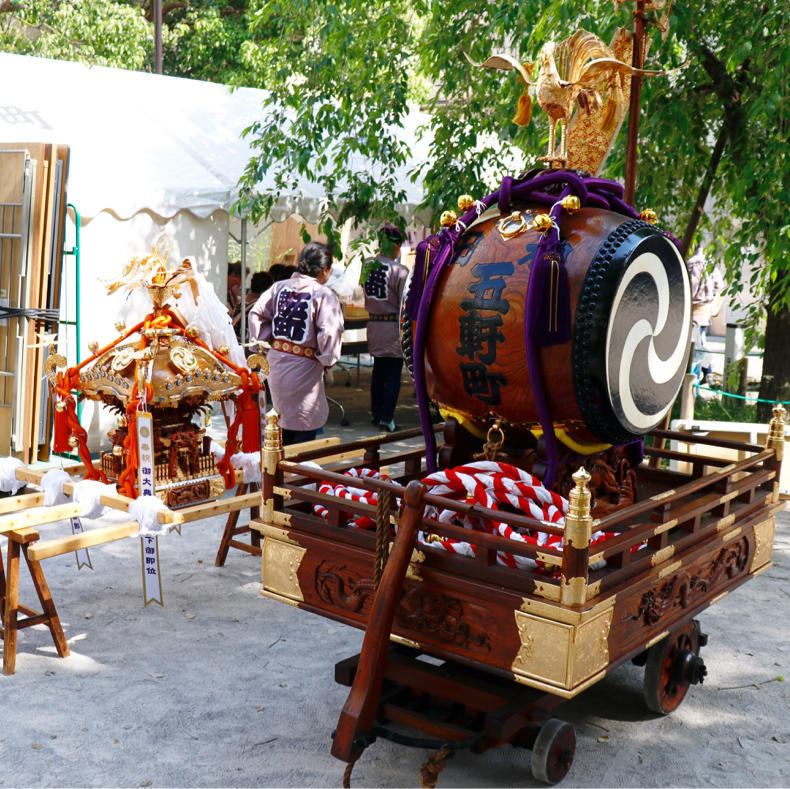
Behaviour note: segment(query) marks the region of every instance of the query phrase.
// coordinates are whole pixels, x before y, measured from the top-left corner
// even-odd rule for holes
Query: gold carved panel
[[[574,642],[573,665],[573,687],[585,679],[607,667],[609,663],[609,655],[608,642],[613,610],[612,607],[594,618],[576,627]]]
[[[591,677],[604,670],[609,664],[608,640],[614,608],[610,607],[596,616],[580,624],[574,625],[561,623],[534,616],[523,611],[514,611],[521,644],[519,651],[511,667],[512,672],[522,677],[572,690]]]
[[[304,600],[298,581],[298,569],[306,552],[306,548],[265,537],[262,552],[262,580],[264,589],[299,601]]]
[[[770,561],[772,555],[775,529],[775,520],[773,516],[754,526],[755,546],[754,554],[749,572],[753,572],[760,567]]]
[[[574,628],[573,626],[536,617],[525,612],[516,610],[515,615],[516,624],[521,642],[521,646],[511,667],[514,673],[565,687],[568,683],[569,673],[569,666]]]

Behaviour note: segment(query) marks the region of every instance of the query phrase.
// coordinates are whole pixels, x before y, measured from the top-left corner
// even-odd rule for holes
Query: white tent
[[[0,139],[8,141],[55,141],[71,145],[72,159],[69,187],[73,202],[79,204],[82,217],[92,218],[105,210],[124,220],[144,209],[166,219],[185,209],[203,219],[218,209],[229,210],[237,196],[236,183],[252,153],[240,132],[261,116],[265,91],[248,88],[234,89],[215,83],[17,55],[0,54],[0,73],[4,75],[0,104]],[[296,213],[309,222],[315,222],[323,195],[316,183],[301,180],[296,193],[285,198],[274,208],[272,219],[279,222]],[[421,191],[408,179],[405,166],[401,178],[411,208],[421,201]],[[408,143],[415,144],[414,130],[403,130]]]
[[[129,323],[151,309],[145,293],[106,295],[105,283],[116,278],[130,258],[145,255],[164,232],[170,245],[170,262],[192,257],[199,271],[210,281],[220,299],[225,299],[230,211],[237,198],[237,182],[252,154],[247,142],[240,132],[261,117],[265,91],[243,88],[231,90],[224,85],[75,63],[0,53],[0,141],[10,143],[51,142],[70,146],[70,158],[67,191],[71,221],[67,229],[67,249],[73,245],[76,215],[80,217],[80,333],[79,350],[74,331],[64,327],[60,337],[68,336],[67,347],[59,349],[72,361],[88,356],[87,344],[94,339],[102,343],[116,336],[114,325],[119,318]],[[317,185],[303,180],[295,191],[278,202],[270,218],[279,222],[294,214],[313,224],[317,219],[324,196]],[[73,258],[68,260],[64,272],[64,302],[74,302],[77,279]],[[410,202],[404,214],[411,217],[422,195],[406,175],[411,166],[402,168],[402,183]],[[408,141],[414,141],[414,129],[403,133]],[[96,436],[98,422],[89,431]]]
[[[81,217],[81,317],[83,324],[81,356],[86,354],[86,341],[111,337],[115,320],[107,321],[106,312],[123,317],[140,305],[122,304],[105,296],[101,279],[111,279],[131,257],[148,253],[153,241],[164,231],[172,245],[171,259],[193,256],[200,271],[211,281],[220,298],[224,298],[228,245],[229,212],[237,197],[236,184],[252,153],[241,134],[242,130],[261,117],[265,92],[179,78],[16,55],[0,54],[3,87],[0,93],[0,142],[56,142],[70,146],[68,199]],[[295,192],[280,200],[270,218],[278,222],[294,214],[315,223],[324,196],[317,185],[303,180]],[[408,167],[403,168],[402,183],[408,194],[410,215],[421,198],[420,190],[407,178]],[[101,311],[86,311],[86,305],[102,305]],[[414,142],[414,129],[403,134]]]

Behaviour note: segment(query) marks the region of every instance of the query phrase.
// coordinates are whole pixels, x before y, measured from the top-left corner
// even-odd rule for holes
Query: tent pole
[[[153,0],[154,41],[155,45],[155,61],[154,68],[156,74],[163,74],[163,51],[162,28],[162,0]]]
[[[241,250],[241,316],[240,341],[243,346],[246,341],[246,284],[247,262],[247,222],[246,218],[241,218],[241,240],[240,244]]]

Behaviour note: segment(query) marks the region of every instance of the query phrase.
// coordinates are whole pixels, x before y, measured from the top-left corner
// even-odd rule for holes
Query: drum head
[[[689,279],[685,263],[675,244],[658,229],[640,220],[629,220],[613,231],[599,249],[586,274],[576,311],[572,351],[574,390],[584,422],[601,440],[610,443],[625,443],[657,427],[673,404],[685,374],[688,360],[691,324],[691,300]]]

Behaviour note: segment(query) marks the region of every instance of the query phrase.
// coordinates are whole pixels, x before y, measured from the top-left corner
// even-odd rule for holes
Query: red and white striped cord
[[[319,485],[319,493],[336,497],[346,501],[361,502],[374,506],[378,505],[378,492],[343,484],[324,481]],[[374,469],[362,468],[352,468],[343,473],[348,476],[354,478],[363,478],[389,480],[390,478]],[[375,529],[375,520],[363,515],[355,518],[351,517],[346,525],[363,529]],[[329,510],[321,504],[314,504],[313,509],[316,514],[324,518],[328,518]]]
[[[544,487],[538,478],[514,466],[494,461],[478,461],[431,474],[422,480],[431,494],[454,500],[477,504],[488,509],[497,510],[503,504],[527,516],[553,526],[563,527],[568,507],[567,500]],[[464,515],[447,508],[439,509],[431,506],[426,508],[425,517],[469,529],[495,534],[510,540],[562,550],[563,538],[537,529],[530,533],[519,533],[503,522]],[[420,530],[417,541],[421,547],[466,556],[475,556],[476,546],[466,541],[448,538],[436,538]],[[336,483],[322,482],[319,488],[320,493],[349,501],[366,503],[375,506],[378,500],[377,492]],[[546,568],[543,562],[501,551],[497,553],[497,562],[510,567]],[[374,469],[349,469],[345,474],[353,478],[389,479]],[[375,520],[366,516],[352,517],[347,525],[364,529],[375,529]],[[611,537],[612,533],[596,532],[592,537],[591,545]],[[327,519],[329,511],[322,505],[316,503],[313,507],[315,513]]]
[[[494,461],[479,461],[454,468],[439,471],[422,480],[433,494],[477,504],[492,510],[498,510],[501,504],[506,504],[527,516],[554,526],[564,526],[564,518],[568,508],[567,500],[544,487],[536,477],[511,465]],[[442,522],[451,523],[473,530],[480,530],[515,541],[562,550],[563,537],[538,530],[525,534],[515,531],[507,523],[462,515],[447,509],[438,511],[425,514]],[[464,555],[474,555],[477,547],[461,540],[443,538],[428,540],[422,531],[418,538],[421,546]],[[497,555],[497,561],[505,566],[530,568],[545,567],[543,562],[501,551]],[[593,544],[612,535],[597,531],[593,536]]]

